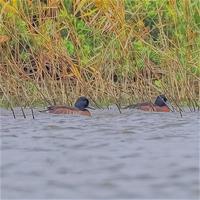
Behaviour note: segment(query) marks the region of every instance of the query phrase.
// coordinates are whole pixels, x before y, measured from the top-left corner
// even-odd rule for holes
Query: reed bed
[[[81,95],[88,96],[95,105],[100,107],[115,104],[119,107],[135,102],[146,100],[152,101],[158,94],[165,93],[178,111],[181,105],[187,106],[192,110],[199,110],[200,94],[200,28],[199,1],[187,0],[80,0],[0,0],[0,100],[2,106],[20,106],[25,107],[52,104],[72,104],[77,97]]]

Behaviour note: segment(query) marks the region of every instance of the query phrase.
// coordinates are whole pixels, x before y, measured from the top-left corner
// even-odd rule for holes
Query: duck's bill
[[[87,107],[90,109],[95,110],[95,108],[90,106]]]

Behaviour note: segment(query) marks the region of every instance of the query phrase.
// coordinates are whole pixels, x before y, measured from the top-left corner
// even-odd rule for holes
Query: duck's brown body
[[[153,112],[170,112],[170,110],[168,106],[158,106],[152,103],[146,102],[145,103],[141,103],[134,105],[134,108],[139,109],[144,111]]]
[[[170,112],[170,108],[168,106],[169,103],[166,97],[164,96],[166,95],[158,95],[154,103],[148,102],[139,103],[127,106],[126,108],[132,108],[141,110],[151,112]]]
[[[76,108],[64,106],[50,106],[47,111],[50,113],[57,114],[65,114],[78,115],[91,116],[91,113],[86,109],[81,110]]]

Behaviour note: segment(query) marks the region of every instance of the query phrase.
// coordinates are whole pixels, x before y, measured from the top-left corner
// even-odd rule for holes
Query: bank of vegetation
[[[13,106],[35,106],[43,104],[66,104],[72,104],[77,97],[81,95],[88,96],[94,104],[99,105],[117,104],[118,106],[145,100],[151,100],[159,94],[163,93],[171,100],[175,107],[184,103],[192,109],[198,109],[200,100],[200,13],[200,2],[195,0],[64,0],[0,0],[0,73],[1,77],[0,84],[0,100],[2,105]]]

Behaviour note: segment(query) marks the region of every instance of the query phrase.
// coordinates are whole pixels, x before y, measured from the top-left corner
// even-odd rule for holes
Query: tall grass
[[[96,105],[127,104],[135,101],[150,100],[160,93],[164,93],[177,106],[182,103],[186,104],[192,109],[198,108],[200,100],[200,24],[199,1],[186,0],[80,0],[0,0],[0,41],[1,103],[16,106],[36,105],[43,103],[72,104],[77,97],[81,95],[89,96]]]

